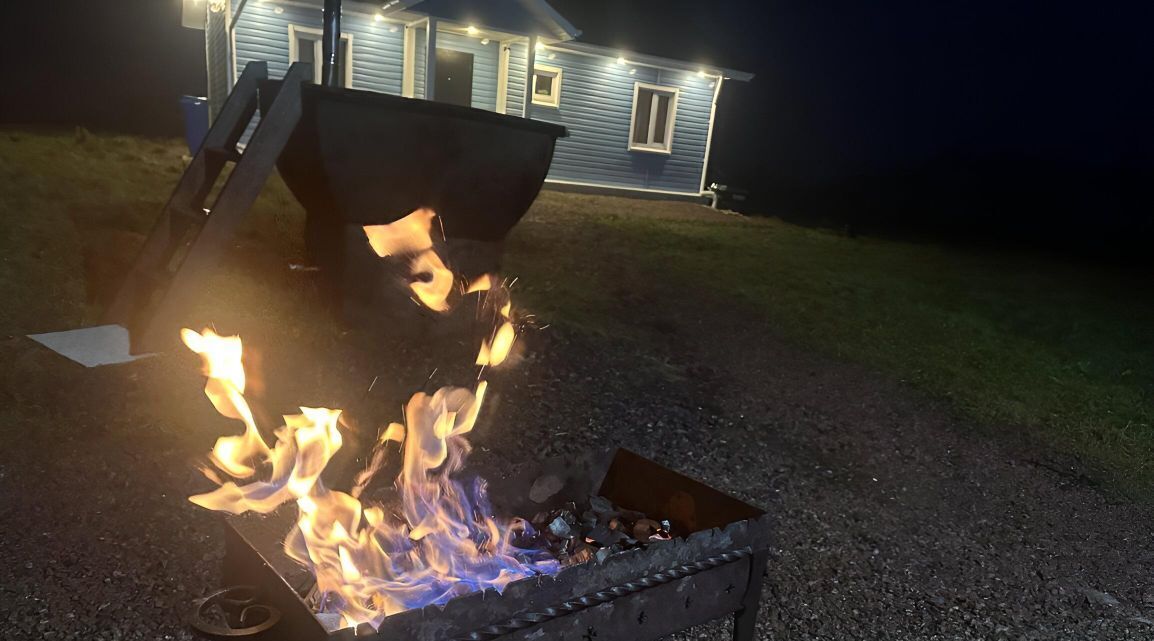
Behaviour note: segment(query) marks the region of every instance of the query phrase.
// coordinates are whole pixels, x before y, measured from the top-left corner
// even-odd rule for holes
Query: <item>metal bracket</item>
[[[282,615],[279,609],[256,602],[261,593],[256,586],[242,585],[224,588],[216,591],[203,598],[194,601],[195,610],[189,624],[203,636],[212,639],[234,639],[254,636],[272,628],[280,621]],[[227,625],[221,625],[208,615],[212,607],[219,607],[225,614]]]

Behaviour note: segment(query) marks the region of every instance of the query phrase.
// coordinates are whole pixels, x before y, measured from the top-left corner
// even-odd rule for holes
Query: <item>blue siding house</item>
[[[570,136],[558,141],[547,182],[579,188],[634,191],[695,198],[707,196],[706,179],[717,100],[724,80],[751,81],[753,74],[589,44],[577,40],[580,32],[542,0],[391,0],[382,4],[344,1],[339,73],[345,87],[447,102],[565,125]],[[216,113],[246,62],[267,61],[271,76],[283,75],[293,61],[320,61],[322,0],[184,0],[203,6],[207,64],[210,111]]]

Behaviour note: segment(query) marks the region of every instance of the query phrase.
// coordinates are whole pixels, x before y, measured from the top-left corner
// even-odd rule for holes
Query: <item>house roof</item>
[[[407,10],[461,23],[482,25],[489,28],[531,35],[546,35],[561,41],[570,40],[580,35],[580,31],[543,0],[487,0],[480,2],[473,0],[397,0],[385,10]]]
[[[629,63],[666,69],[671,69],[695,72],[703,72],[709,75],[720,76],[730,79],[748,82],[755,77],[753,73],[708,65],[696,64],[686,61],[652,55],[635,53],[613,48],[581,42],[569,41],[547,45],[551,48],[582,54],[611,58],[625,58]]]

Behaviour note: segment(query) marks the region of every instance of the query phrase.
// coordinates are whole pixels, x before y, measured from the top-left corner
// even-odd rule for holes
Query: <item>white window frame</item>
[[[558,67],[548,65],[534,64],[532,79],[532,85],[530,88],[532,95],[532,104],[540,106],[558,108],[560,100],[562,77],[563,70]],[[537,74],[550,75],[554,78],[552,95],[548,97],[539,96],[535,91],[536,81]]]
[[[680,88],[640,82],[636,82],[634,88],[633,102],[630,114],[630,121],[628,143],[628,150],[652,153],[671,154],[676,118],[677,107]],[[652,91],[656,94],[670,95],[670,103],[666,123],[666,134],[664,143],[658,143],[652,142],[655,137],[657,122],[658,100],[651,100],[650,107],[649,131],[647,137],[648,143],[634,143],[634,129],[637,119],[637,110],[639,95],[642,88]]]
[[[314,83],[322,84],[323,56],[322,30],[293,24],[288,24],[289,53],[289,65],[299,61],[298,40],[298,33],[317,37],[313,44],[314,48],[314,60],[319,62],[313,65]],[[347,42],[345,59],[343,64],[344,72],[344,87],[353,88],[353,35],[348,33],[341,33],[341,40]]]

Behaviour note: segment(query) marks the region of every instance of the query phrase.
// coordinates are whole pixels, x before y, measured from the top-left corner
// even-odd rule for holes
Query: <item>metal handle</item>
[[[236,639],[242,637],[254,636],[270,629],[278,623],[282,615],[279,609],[256,602],[261,593],[256,586],[241,585],[223,588],[203,598],[194,601],[195,609],[190,624],[201,635],[211,639]],[[209,617],[209,610],[215,606],[224,612],[227,625],[221,625]]]

